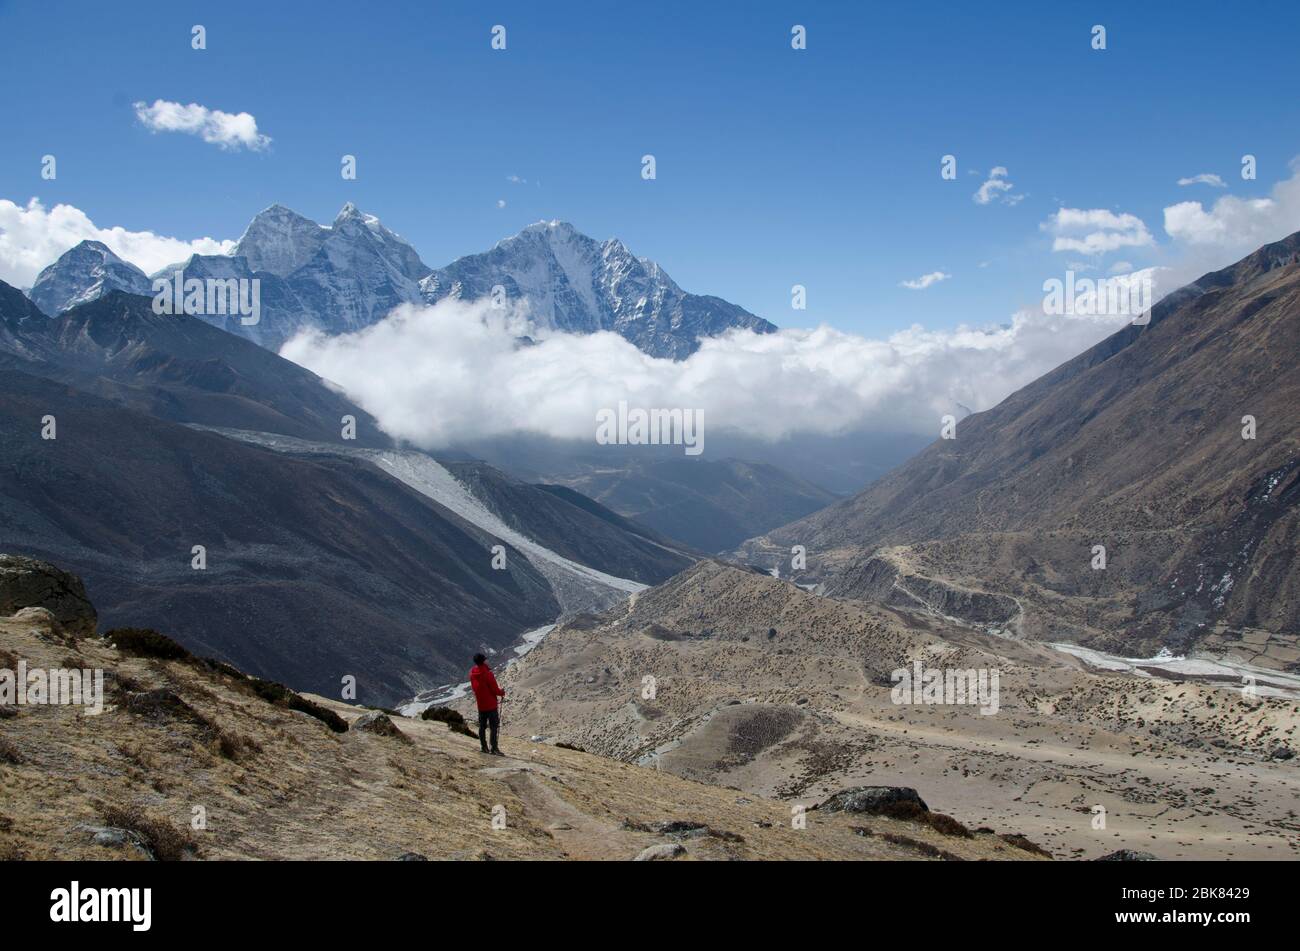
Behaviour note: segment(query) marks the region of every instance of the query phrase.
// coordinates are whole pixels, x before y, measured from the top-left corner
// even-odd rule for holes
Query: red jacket
[[[499,686],[491,669],[485,664],[473,666],[470,672],[469,677],[471,687],[475,695],[478,711],[492,711],[497,709],[498,704],[497,698],[506,694]]]

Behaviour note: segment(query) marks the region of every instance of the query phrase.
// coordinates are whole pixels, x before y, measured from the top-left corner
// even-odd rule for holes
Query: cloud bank
[[[1061,208],[1040,227],[1054,235],[1053,252],[1069,251],[1093,255],[1106,253],[1125,247],[1141,247],[1153,245],[1155,241],[1144,223],[1138,216],[1126,213],[1117,214],[1106,209],[1089,209]]]
[[[1274,186],[1269,196],[1262,198],[1244,198],[1224,194],[1207,209],[1200,201],[1181,202],[1164,209],[1164,228],[1171,238],[1192,247],[1217,249],[1229,253],[1246,253],[1264,244],[1278,240],[1300,229],[1300,158],[1291,162],[1292,175]]]
[[[30,287],[41,270],[82,240],[98,240],[108,246],[114,253],[150,274],[170,264],[186,259],[192,254],[227,254],[236,242],[231,240],[221,241],[206,237],[190,240],[161,236],[148,231],[130,231],[122,227],[100,228],[81,210],[71,205],[58,204],[48,211],[37,198],[32,198],[25,207],[0,198],[0,279],[19,287]]]
[[[247,149],[257,151],[270,146],[271,138],[259,133],[255,117],[246,112],[233,114],[211,109],[196,103],[186,105],[159,99],[150,104],[143,102],[133,103],[137,119],[153,132],[176,132],[201,136],[203,141],[227,150]]]
[[[681,363],[650,357],[612,332],[584,335],[535,333],[524,312],[494,310],[488,303],[447,300],[430,307],[403,306],[375,326],[345,336],[300,335],[286,344],[280,354],[339,384],[391,434],[424,448],[439,448],[462,441],[527,432],[561,438],[594,439],[597,413],[626,401],[632,408],[702,410],[707,432],[731,431],[772,440],[799,433],[836,435],[866,428],[886,432],[938,433],[941,417],[964,406],[981,411],[1126,324],[1127,317],[1056,317],[1022,311],[1001,327],[928,331],[915,326],[884,339],[870,339],[821,326],[815,329],[784,329],[770,335],[738,330],[703,342],[701,349]]]

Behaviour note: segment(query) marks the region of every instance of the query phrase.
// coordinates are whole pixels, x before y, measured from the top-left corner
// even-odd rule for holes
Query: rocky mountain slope
[[[343,416],[356,419],[356,442],[367,447],[392,445],[375,420],[314,373],[189,315],[155,315],[149,298],[114,291],[48,319],[18,291],[0,281],[0,350],[42,363],[39,372],[150,415],[174,421],[281,433],[302,438],[341,440]]]
[[[1205,277],[1155,305],[1148,326],[1130,326],[1009,397],[995,408],[960,421],[955,440],[941,440],[862,493],[743,545],[739,556],[754,563],[786,563],[791,545],[807,546],[811,581],[826,581],[826,591],[942,614],[966,601],[1001,607],[968,619],[1007,626],[1022,636],[1082,642],[1132,656],[1150,656],[1163,646],[1181,652],[1199,646],[1238,651],[1261,664],[1293,670],[1300,661],[1300,566],[1294,556],[1300,544],[1300,471],[1300,233]],[[1094,567],[1097,545],[1105,547],[1105,568]],[[1254,438],[1242,438],[1253,422]]]
[[[630,594],[664,580],[695,561],[695,554],[678,543],[657,536],[588,499],[559,498],[545,487],[521,483],[479,461],[441,461],[419,451],[349,448],[333,443],[314,443],[269,434],[223,430],[228,437],[299,458],[332,458],[363,461],[457,515],[498,542],[520,552],[546,578],[564,615],[620,604]]]
[[[1280,696],[1247,696],[1233,681],[1155,670],[1141,675],[1090,672],[1068,653],[986,633],[963,624],[810,593],[757,571],[707,561],[633,598],[625,608],[560,624],[503,675],[505,723],[544,742],[564,742],[693,780],[735,787],[748,796],[776,796],[794,804],[815,802],[861,785],[913,787],[969,828],[987,826],[1022,834],[1059,857],[1096,858],[1122,847],[1150,852],[1161,858],[1295,858],[1300,843],[1294,808],[1294,754],[1300,731],[1300,678],[1279,677]],[[917,665],[940,674],[938,695],[895,694],[902,670],[912,677]],[[984,675],[986,694],[944,692],[954,675]],[[1104,828],[1093,825],[1099,808],[1106,814]]]
[[[93,716],[75,706],[0,706],[0,859],[228,860],[233,859],[425,860],[449,859],[712,860],[755,859],[1034,859],[1040,856],[989,831],[963,835],[922,809],[903,819],[858,811],[869,796],[807,812],[805,827],[794,829],[788,804],[682,779],[666,773],[521,738],[506,730],[503,758],[482,757],[476,740],[438,722],[395,718],[323,698],[298,696],[250,679],[231,667],[198,660],[156,635],[92,637],[57,622],[45,608],[27,599],[14,617],[0,617],[0,667],[102,669],[107,693],[103,712]],[[0,577],[0,604],[11,591],[5,574]],[[28,563],[24,572],[44,575],[47,567]]]
[[[369,680],[368,688],[389,703],[463,676],[464,660],[477,649],[500,650],[565,613],[607,607],[691,564],[695,553],[597,505],[517,482],[481,463],[457,461],[458,477],[423,453],[395,450],[374,421],[310,372],[192,317],[154,314],[147,298],[114,292],[49,319],[14,288],[0,284],[0,362],[7,370],[0,430],[11,451],[2,468],[13,477],[0,488],[0,543],[66,562],[85,575],[114,623],[155,624],[170,609],[179,636],[220,656],[297,685],[321,689],[345,668]],[[321,639],[307,650],[274,632],[296,614],[321,628]],[[194,544],[226,547],[207,572],[191,570],[188,553]],[[493,569],[493,547],[508,548],[509,571]],[[356,417],[356,439],[344,440],[342,416]],[[42,419],[57,421],[56,439],[41,439]],[[257,449],[233,443],[217,433],[233,433]],[[376,639],[374,652],[356,630]],[[203,426],[206,433],[162,421]]]
[[[524,436],[508,439],[475,441],[461,445],[465,452],[484,459],[526,481],[556,484],[578,492],[632,520],[707,553],[729,550],[743,540],[829,505],[840,497],[774,464],[724,456],[684,457],[679,447],[597,445],[593,443]],[[753,444],[738,448],[749,450],[759,449]]]
[[[0,544],[7,550],[59,562],[83,577],[107,624],[166,625],[187,646],[305,689],[334,693],[345,675],[357,677],[360,698],[390,703],[462,675],[466,658],[481,648],[505,649],[523,632],[551,621],[562,611],[550,583],[521,553],[507,545],[507,568],[498,571],[490,565],[495,538],[360,458],[298,459],[136,413],[56,382],[8,370],[0,398]],[[42,439],[42,419],[54,416],[58,438]],[[206,569],[193,568],[195,545],[206,548]]]
[[[224,315],[202,315],[204,320],[274,351],[303,327],[331,334],[351,332],[378,322],[400,303],[432,303],[447,297],[486,297],[500,284],[512,300],[525,299],[539,326],[579,333],[615,331],[651,355],[679,359],[695,351],[699,338],[741,327],[767,333],[775,326],[720,298],[690,294],[678,287],[656,263],[634,256],[617,238],[598,243],[564,222],[537,223],[485,253],[464,257],[439,270],[430,269],[406,241],[349,202],[328,227],[277,204],[257,214],[229,255],[195,255],[152,276],[171,279],[178,269],[188,278],[239,278],[260,281],[260,320],[251,326]],[[32,295],[43,311],[52,315],[115,290],[151,295],[151,279],[98,242],[84,242],[63,255],[39,277]]]

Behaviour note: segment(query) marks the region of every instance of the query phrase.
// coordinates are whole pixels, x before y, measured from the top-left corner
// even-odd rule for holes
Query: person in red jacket
[[[498,698],[505,696],[505,692],[498,684],[484,654],[480,653],[473,657],[475,666],[470,670],[469,681],[475,697],[478,710],[478,726],[482,752],[497,755],[504,755],[498,748],[499,719]],[[491,732],[491,747],[488,746],[487,733],[489,727]]]

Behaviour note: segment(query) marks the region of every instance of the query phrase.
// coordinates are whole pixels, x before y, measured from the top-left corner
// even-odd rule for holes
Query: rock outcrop
[[[60,627],[68,633],[79,637],[92,635],[96,632],[97,614],[87,596],[81,579],[46,562],[18,555],[0,554],[0,616],[9,616],[30,608],[41,608],[48,610]]]

